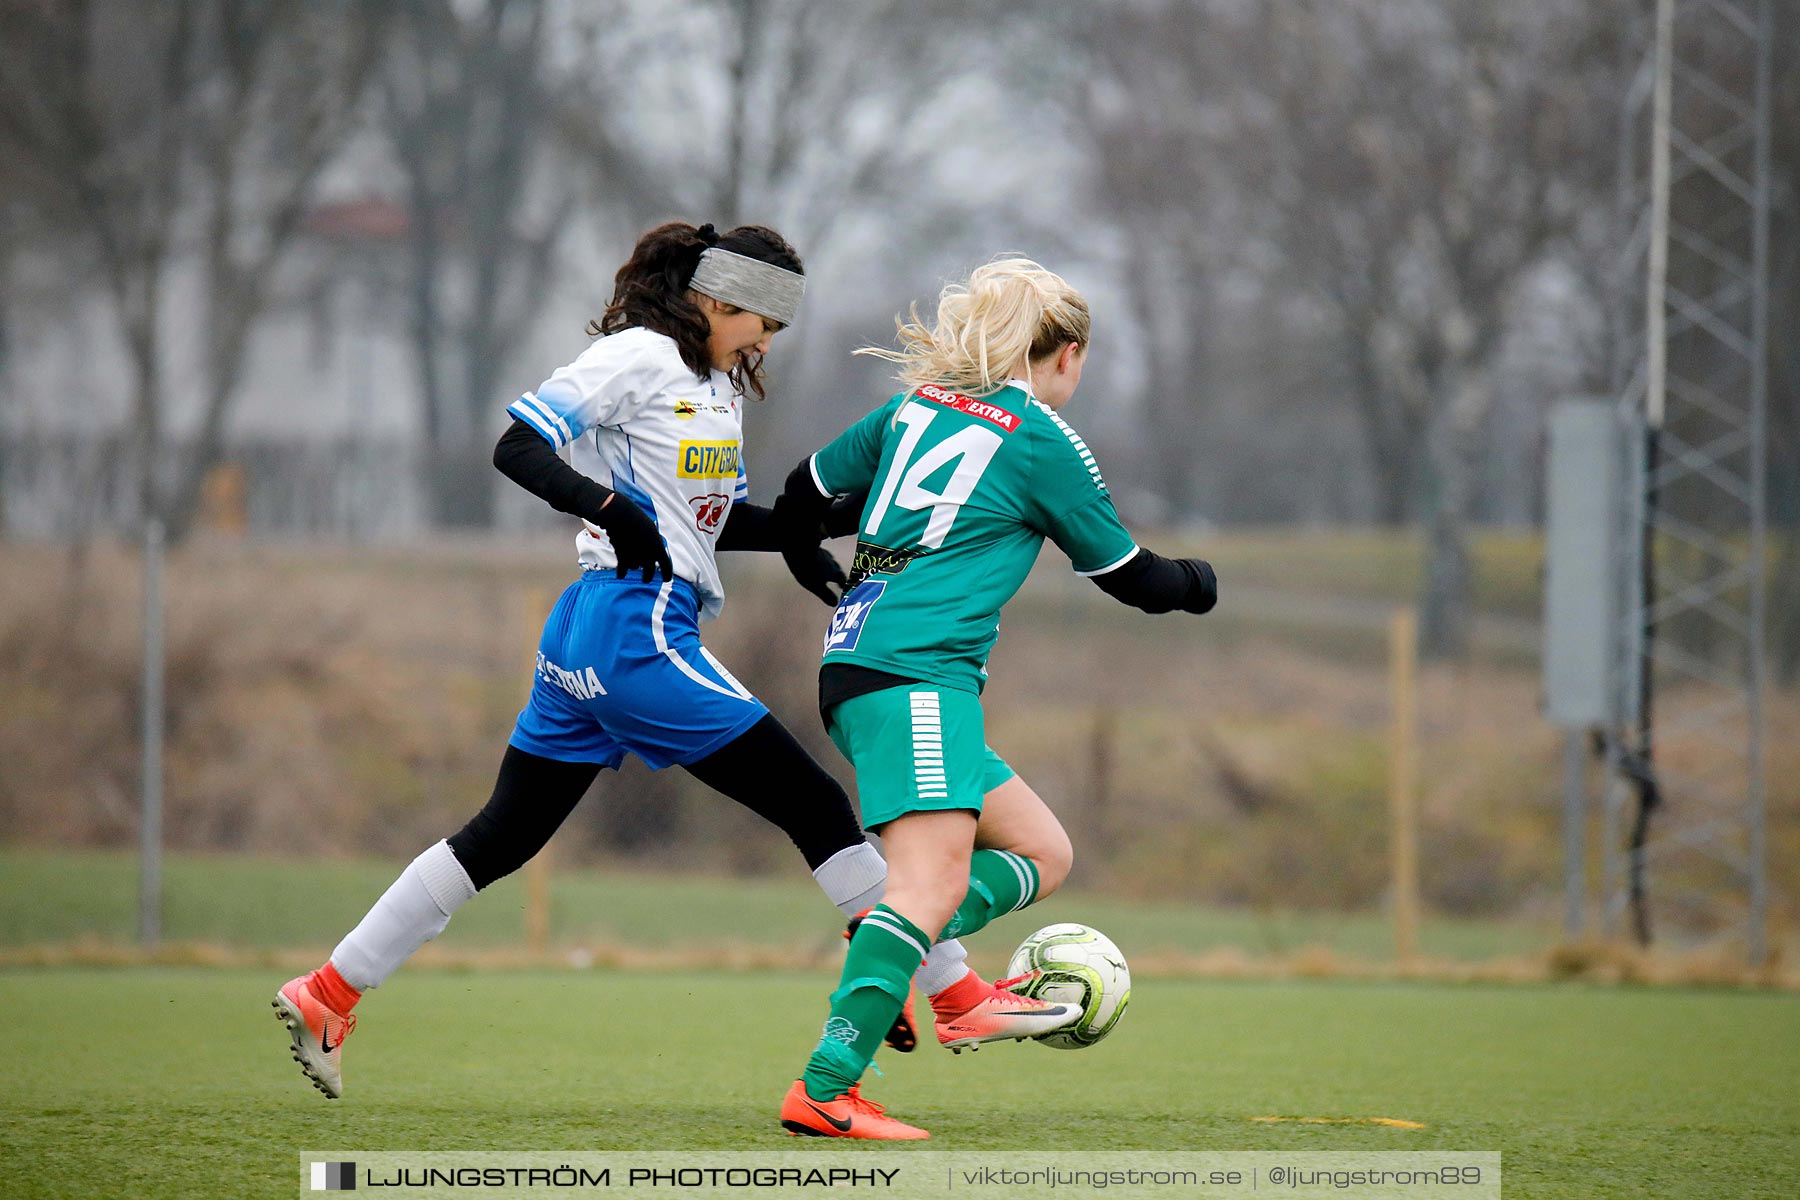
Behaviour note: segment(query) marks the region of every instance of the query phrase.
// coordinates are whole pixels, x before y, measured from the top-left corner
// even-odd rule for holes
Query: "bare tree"
[[[1153,235],[1165,261],[1185,242],[1164,231],[1182,219],[1215,242],[1236,241],[1233,255],[1277,286],[1300,287],[1332,318],[1342,362],[1338,385],[1359,414],[1387,522],[1418,512],[1428,528],[1421,639],[1428,654],[1457,654],[1466,643],[1470,583],[1466,535],[1477,463],[1493,402],[1495,361],[1521,288],[1604,189],[1620,86],[1608,23],[1575,0],[1497,6],[1474,0],[1294,0],[1288,4],[1122,6],[1105,20],[1100,43],[1126,42],[1109,75],[1130,100],[1116,129],[1107,131],[1116,187],[1132,197],[1128,220]],[[1188,262],[1207,263],[1207,246],[1189,238]]]
[[[115,306],[135,378],[130,410],[142,512],[159,514],[177,539],[188,529],[206,472],[218,460],[231,405],[238,395],[250,332],[270,302],[277,269],[300,224],[321,170],[345,139],[380,42],[382,6],[371,0],[300,1],[186,0],[176,3],[9,0],[0,16],[6,68],[0,74],[0,129],[29,203],[55,213],[93,249]],[[198,403],[194,450],[181,465],[165,464],[169,409],[178,392]],[[191,385],[177,372],[170,335],[177,319],[201,339]],[[193,264],[198,277],[197,301],[189,308],[178,290],[180,269]]]
[[[1263,80],[1269,118],[1257,143],[1267,149],[1268,211],[1294,268],[1340,316],[1346,352],[1363,384],[1354,390],[1373,452],[1417,499],[1426,530],[1420,642],[1427,655],[1459,655],[1467,645],[1470,577],[1466,530],[1477,469],[1495,394],[1495,360],[1523,285],[1570,233],[1584,210],[1608,198],[1622,76],[1615,24],[1572,0],[1496,6],[1469,0],[1429,4],[1389,2],[1305,3],[1263,9],[1251,70]],[[1397,513],[1405,497],[1391,493],[1387,511]]]
[[[904,263],[953,232],[1002,225],[1013,233],[1035,218],[1026,204],[992,211],[993,181],[1027,178],[1032,140],[1054,130],[1043,122],[1048,93],[1067,72],[1046,50],[1049,39],[1071,27],[1064,2],[1037,4],[1027,16],[940,0],[714,0],[678,5],[621,1],[589,25],[583,44],[590,126],[615,130],[637,168],[635,191],[619,198],[639,222],[676,215],[726,226],[747,221],[774,225],[795,243],[815,273],[852,242],[864,253],[863,278],[873,274],[870,252]],[[800,355],[843,314],[817,310],[784,344],[782,354],[798,373],[828,374],[843,355]],[[783,403],[767,409],[759,441],[765,455],[811,415],[807,403]],[[592,157],[596,182],[615,169],[617,140]],[[1005,105],[992,105],[986,88],[1005,95]]]
[[[973,13],[949,0],[880,0],[848,5],[828,0],[704,0],[683,4],[613,0],[571,29],[586,68],[576,102],[587,105],[591,130],[620,129],[592,167],[597,171],[619,170],[618,144],[634,148],[626,161],[646,175],[624,199],[658,208],[677,206],[724,226],[750,220],[779,220],[798,233],[811,234],[845,216],[845,201],[864,194],[876,179],[891,185],[921,165],[933,102],[947,83],[973,72],[1002,73],[1006,68],[989,53],[996,37],[993,12]]]
[[[1215,360],[1218,277],[1247,257],[1238,237],[1246,228],[1236,206],[1244,194],[1240,178],[1208,148],[1230,116],[1231,76],[1220,70],[1233,32],[1215,4],[1097,5],[1085,15],[1082,40],[1094,69],[1068,95],[1071,121],[1092,166],[1094,207],[1118,233],[1120,267],[1128,285],[1132,322],[1143,345],[1142,455],[1149,489],[1178,517],[1196,507],[1196,469],[1192,442],[1168,431],[1192,426],[1197,409],[1215,402],[1205,382]],[[1200,404],[1195,392],[1210,393]]]
[[[435,523],[453,526],[488,526],[494,513],[490,426],[501,405],[497,390],[508,355],[552,288],[556,250],[585,187],[586,172],[576,166],[575,154],[600,162],[615,186],[638,175],[616,147],[604,112],[595,109],[579,74],[551,61],[547,10],[543,0],[488,0],[473,6],[445,0],[415,0],[403,7],[384,88],[386,128],[405,176],[411,253],[410,329],[423,406],[428,494]]]

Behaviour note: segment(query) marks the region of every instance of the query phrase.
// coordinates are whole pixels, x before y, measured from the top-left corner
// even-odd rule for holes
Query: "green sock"
[[[1034,863],[1026,857],[1008,851],[981,849],[971,855],[970,890],[940,936],[940,940],[973,934],[994,919],[1030,905],[1038,896],[1039,875]]]
[[[802,1074],[807,1094],[814,1100],[827,1101],[836,1098],[860,1080],[909,994],[912,977],[921,964],[932,940],[922,931],[886,905],[878,905],[862,919],[850,944],[838,989],[832,994],[830,1014],[821,1039]]]

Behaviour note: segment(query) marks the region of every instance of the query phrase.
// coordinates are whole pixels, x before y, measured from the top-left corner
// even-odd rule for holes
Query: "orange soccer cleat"
[[[318,995],[317,972],[292,979],[280,989],[271,1005],[289,1032],[293,1046],[293,1056],[312,1083],[329,1098],[342,1097],[341,1049],[343,1042],[356,1027],[356,1016],[337,1013]]]
[[[1081,1011],[1073,1005],[1047,1003],[1009,990],[1028,981],[1033,973],[988,984],[971,974],[969,978],[932,998],[938,1041],[956,1053],[977,1048],[983,1043],[1007,1039],[1022,1040],[1055,1031],[1077,1019]]]
[[[930,1138],[929,1132],[886,1116],[884,1106],[861,1097],[859,1086],[853,1086],[845,1093],[830,1101],[815,1101],[807,1095],[803,1081],[797,1080],[784,1099],[780,1114],[781,1125],[792,1136],[836,1137],[882,1140],[917,1140]]]

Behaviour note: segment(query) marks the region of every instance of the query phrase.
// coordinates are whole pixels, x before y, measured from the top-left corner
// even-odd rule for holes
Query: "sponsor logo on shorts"
[[[1019,426],[1020,418],[998,405],[951,392],[935,385],[927,385],[918,389],[916,394],[921,397],[988,422],[1011,432]]]
[[[679,478],[694,479],[727,478],[735,477],[739,470],[740,441],[692,441],[684,440],[678,445],[677,474]]]
[[[579,699],[588,700],[608,694],[591,666],[580,672],[568,670],[552,662],[540,650],[536,657],[536,669],[538,677]]]

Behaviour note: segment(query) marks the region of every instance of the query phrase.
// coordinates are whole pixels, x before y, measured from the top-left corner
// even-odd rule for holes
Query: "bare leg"
[[[986,794],[974,841],[976,848],[1009,850],[1033,860],[1039,872],[1038,901],[1054,892],[1066,879],[1072,864],[1073,853],[1070,839],[1057,818],[1040,797],[1021,777],[1015,775]]]

